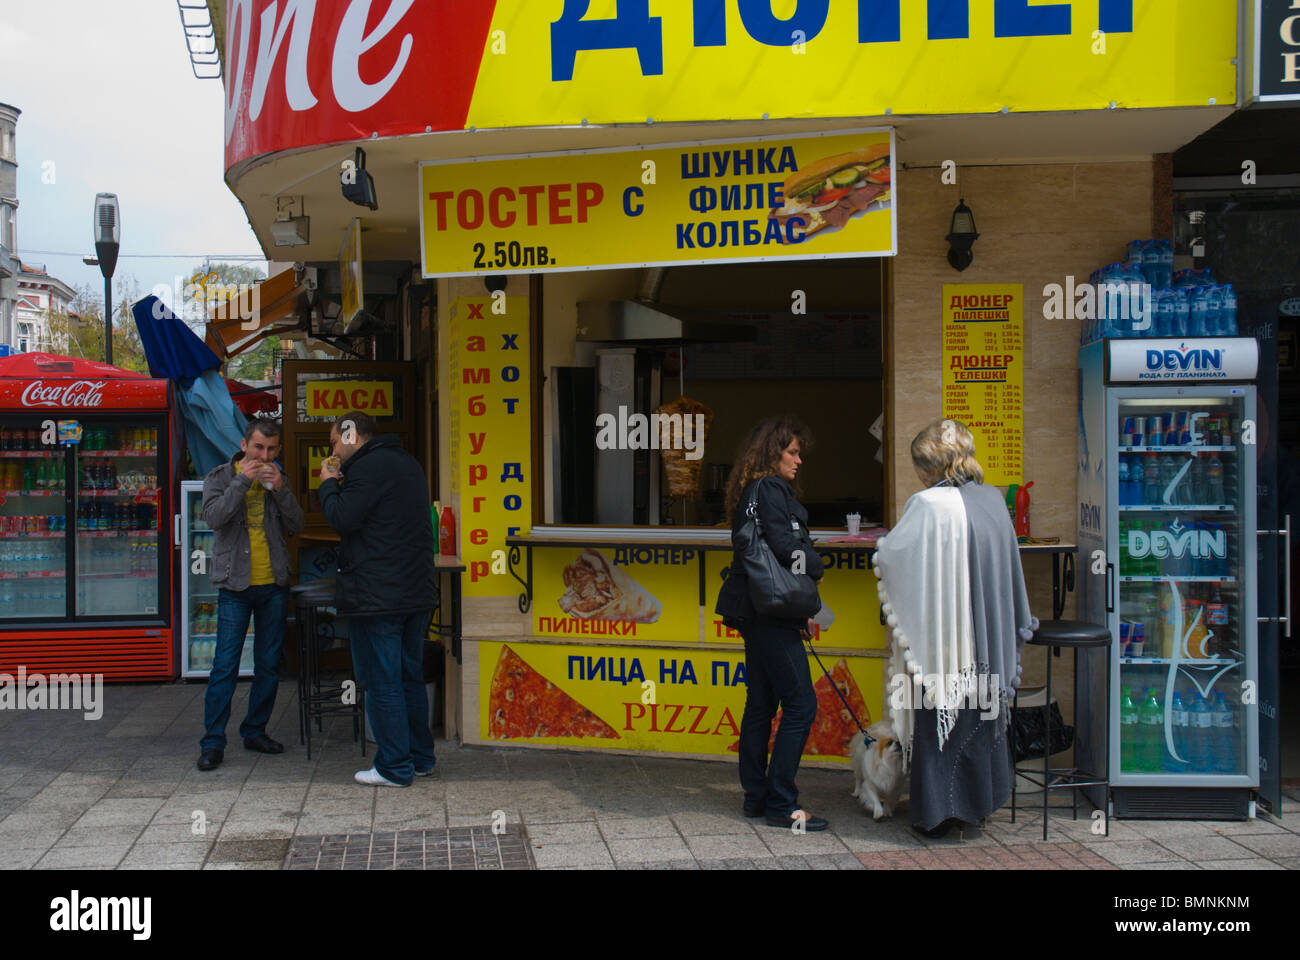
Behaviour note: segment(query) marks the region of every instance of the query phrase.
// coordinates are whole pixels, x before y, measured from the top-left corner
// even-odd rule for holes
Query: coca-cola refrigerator
[[[0,359],[0,672],[100,674],[107,681],[166,679],[176,676],[172,599],[171,504],[178,429],[168,380],[151,379],[103,364],[39,354]]]

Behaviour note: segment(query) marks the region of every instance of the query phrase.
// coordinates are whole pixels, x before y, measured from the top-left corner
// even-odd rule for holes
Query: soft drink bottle
[[[1221,505],[1224,501],[1223,464],[1215,452],[1206,463],[1205,484],[1207,499],[1207,503],[1214,505]]]
[[[1189,711],[1190,735],[1189,751],[1192,770],[1198,773],[1212,772],[1213,764],[1210,740],[1212,728],[1212,714],[1202,695],[1198,692]]]
[[[1178,772],[1188,767],[1187,740],[1189,717],[1187,707],[1180,692],[1175,692],[1173,696],[1171,715],[1172,735],[1176,757],[1170,753],[1167,747],[1163,752],[1164,768],[1167,772]]]
[[[1128,771],[1138,770],[1138,760],[1137,741],[1139,722],[1139,712],[1133,701],[1129,687],[1123,687],[1120,706],[1121,741],[1121,769]]]
[[[1139,769],[1150,772],[1159,771],[1161,767],[1161,741],[1163,737],[1163,716],[1158,702],[1153,691],[1148,690],[1139,711],[1138,760]]]
[[[1130,469],[1129,459],[1128,455],[1122,454],[1119,456],[1118,473],[1118,497],[1120,505],[1129,505]]]
[[[1154,453],[1146,453],[1144,457],[1144,503],[1151,506],[1161,505],[1163,489],[1160,482],[1160,467],[1158,455]]]
[[[1220,773],[1233,773],[1236,769],[1236,748],[1233,710],[1226,700],[1224,692],[1217,692],[1212,714],[1213,748],[1214,770]]]

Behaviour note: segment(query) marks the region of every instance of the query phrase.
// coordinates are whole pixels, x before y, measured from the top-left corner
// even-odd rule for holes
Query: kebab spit
[[[653,413],[660,415],[656,422],[660,431],[659,443],[661,460],[668,478],[670,497],[694,499],[699,496],[699,475],[702,468],[705,441],[714,415],[712,410],[702,403],[684,396],[657,407]],[[676,435],[671,417],[679,415],[681,424]],[[688,459],[687,453],[693,454],[694,459]],[[696,430],[697,425],[702,425],[702,429]]]

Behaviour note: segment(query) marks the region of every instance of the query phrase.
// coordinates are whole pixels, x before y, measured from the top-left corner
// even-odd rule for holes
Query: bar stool
[[[1107,704],[1101,737],[1107,745],[1105,767],[1101,774],[1075,767],[1050,768],[1051,744],[1052,658],[1060,656],[1063,648],[1073,648],[1076,683],[1078,675],[1078,651],[1083,648],[1108,648],[1111,642],[1109,627],[1073,620],[1050,620],[1041,622],[1034,636],[1028,643],[1049,648],[1046,679],[1046,719],[1045,750],[1041,771],[1035,767],[1014,767],[1012,784],[1012,823],[1016,813],[1016,779],[1021,776],[1043,790],[1043,840],[1047,841],[1048,821],[1048,804],[1052,790],[1071,789],[1073,819],[1077,821],[1078,790],[1083,787],[1102,785],[1107,806],[1110,798],[1108,777],[1109,751],[1110,694],[1107,683]],[[1108,814],[1105,819],[1105,834],[1109,835]]]
[[[323,731],[322,719],[327,716],[346,715],[352,718],[354,742],[360,740],[363,758],[366,750],[365,738],[361,733],[361,724],[364,713],[364,693],[352,676],[353,690],[352,703],[344,703],[344,683],[323,683],[320,673],[320,637],[327,625],[322,621],[322,611],[334,605],[335,579],[314,580],[291,588],[298,639],[298,687],[300,742],[306,744],[308,760],[311,758],[312,724],[314,719],[318,730]]]

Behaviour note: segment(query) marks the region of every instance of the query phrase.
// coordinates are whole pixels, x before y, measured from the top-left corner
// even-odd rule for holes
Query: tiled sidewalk
[[[249,753],[234,739],[219,770],[203,774],[195,768],[204,687],[193,683],[106,687],[103,719],[88,723],[79,713],[0,711],[0,868],[241,869],[436,868],[446,848],[449,869],[1169,869],[1295,869],[1300,866],[1300,791],[1290,790],[1283,822],[1112,822],[1110,838],[1093,835],[1085,809],[1074,823],[1067,809],[1053,818],[1049,843],[1042,843],[1039,814],[1022,808],[1014,826],[1006,809],[994,814],[978,835],[928,841],[909,829],[906,813],[876,824],[855,804],[848,771],[804,770],[799,779],[803,803],[832,822],[830,831],[799,836],[742,817],[734,764],[554,751],[438,746],[438,773],[402,790],[366,788],[353,782],[352,773],[370,765],[350,738],[350,725],[339,721],[309,762],[298,743],[294,684],[284,681],[270,733],[288,747],[281,757]],[[495,858],[477,850],[493,824],[518,846],[500,844]],[[243,714],[248,685],[239,685],[230,732]]]

